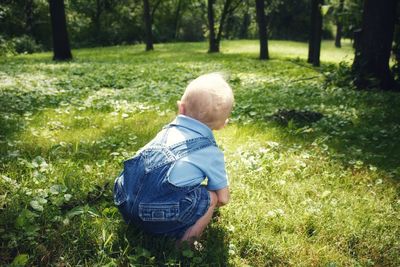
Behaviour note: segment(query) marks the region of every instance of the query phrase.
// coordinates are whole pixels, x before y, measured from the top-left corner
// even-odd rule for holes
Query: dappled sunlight
[[[387,213],[381,207],[389,206],[396,197],[396,189],[391,186],[390,175],[372,166],[366,169],[361,165],[344,164],[341,160],[332,160],[332,151],[317,138],[313,140],[300,140],[295,136],[288,134],[285,129],[272,125],[245,125],[235,124],[217,133],[216,137],[225,153],[233,201],[224,211],[224,216],[232,225],[241,225],[237,218],[248,222],[244,227],[238,226],[231,230],[238,244],[255,239],[253,232],[261,232],[268,236],[280,235],[283,239],[268,239],[269,243],[289,249],[302,240],[304,248],[313,249],[308,240],[321,240],[328,239],[337,232],[341,233],[335,245],[331,244],[330,252],[340,255],[346,249],[345,245],[352,236],[355,225],[368,225],[368,230],[372,235],[382,227],[382,222],[375,220],[377,214]],[[395,227],[396,219],[393,208],[388,208],[392,211],[388,213],[385,225]],[[315,257],[319,258],[325,256],[326,250],[319,250]],[[396,242],[393,234],[385,236],[391,243]],[[329,228],[324,227],[324,221],[329,221]],[[371,242],[366,240],[359,240],[360,245],[364,242]]]
[[[19,87],[20,91],[28,93],[29,92],[36,91],[40,90],[40,93],[43,94],[53,95],[64,92],[63,90],[55,88],[51,86],[56,79],[42,73],[27,73],[12,75],[0,72],[0,89],[4,90],[8,87]]]
[[[171,117],[165,112],[162,114],[150,111],[145,107],[140,111],[140,106],[135,105],[129,108],[129,105],[121,107],[116,105],[114,111],[108,112],[97,111],[92,109],[61,108],[54,110],[47,110],[39,113],[32,118],[30,124],[35,126],[28,127],[16,138],[23,141],[23,148],[33,154],[39,153],[43,156],[51,152],[53,157],[57,155],[53,153],[55,148],[60,153],[67,151],[66,156],[70,153],[75,154],[86,154],[85,158],[88,160],[106,156],[117,156],[125,158],[131,157],[136,152],[132,148],[138,148],[146,142],[146,140],[140,140],[145,136],[151,136],[154,126],[147,124],[147,120],[153,117],[153,124],[163,125]],[[120,139],[123,135],[127,139],[121,143],[127,144],[130,148],[118,149],[121,146]]]
[[[189,263],[193,256],[204,264],[216,262],[238,265],[325,265],[331,262],[345,266],[356,263],[367,264],[370,260],[382,265],[397,260],[399,227],[398,223],[400,158],[399,96],[393,93],[359,92],[327,82],[326,77],[337,69],[337,64],[351,54],[351,44],[345,41],[342,49],[334,48],[331,42],[324,42],[322,61],[328,63],[320,68],[313,68],[306,63],[307,44],[298,42],[270,41],[272,60],[257,61],[258,41],[223,41],[221,55],[206,54],[206,44],[156,44],[156,51],[145,54],[143,45],[76,50],[73,62],[49,64],[43,54],[24,55],[9,66],[0,65],[1,112],[0,207],[4,216],[0,230],[7,229],[6,242],[19,241],[5,255],[11,259],[15,249],[41,247],[41,253],[59,257],[60,252],[70,262],[76,263],[74,254],[84,251],[85,258],[97,253],[128,262],[131,254],[138,261],[150,264],[167,259],[173,263]],[[182,253],[173,249],[173,241],[149,236],[134,227],[126,227],[112,201],[112,182],[121,170],[123,161],[131,157],[176,115],[176,104],[188,82],[200,74],[214,71],[226,72],[235,94],[235,104],[230,123],[222,131],[215,131],[216,142],[224,152],[232,199],[229,205],[220,209],[195,250],[183,250],[191,256],[182,258]],[[318,114],[318,119],[308,121],[307,114]],[[41,240],[40,236],[45,230],[49,238]],[[40,240],[31,247],[30,240]],[[54,242],[55,252],[48,252]],[[281,118],[286,114],[298,115]]]
[[[268,46],[271,59],[280,58],[291,58],[293,59],[298,58],[306,60],[308,56],[308,44],[301,42],[286,41],[270,40]],[[338,63],[342,61],[350,62],[353,59],[354,53],[351,43],[347,40],[342,41],[342,48],[336,48],[334,45],[334,41],[323,41],[321,51],[321,63]],[[241,40],[239,41],[226,41],[221,43],[221,51],[225,54],[237,54],[249,56],[258,57],[259,53],[259,40]]]

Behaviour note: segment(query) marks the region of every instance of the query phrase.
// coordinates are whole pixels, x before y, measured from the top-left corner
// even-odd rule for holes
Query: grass
[[[340,72],[339,61],[351,61],[353,51],[349,42],[337,50],[330,41],[322,43],[321,68],[312,68],[306,62],[307,46],[304,42],[270,41],[271,61],[257,61],[258,42],[250,41],[223,41],[220,54],[206,54],[207,43],[156,44],[155,51],[145,53],[143,45],[74,50],[74,61],[66,63],[52,63],[50,52],[0,59],[0,173],[0,265],[122,266],[153,265],[310,266],[400,266],[399,180],[400,176],[400,95],[392,93],[354,91],[350,85],[338,86],[329,81]],[[126,227],[112,201],[112,182],[121,169],[121,162],[131,156],[175,116],[175,103],[190,80],[203,73],[221,70],[229,73],[236,100],[231,124],[223,130],[215,133],[217,141],[225,154],[232,198],[230,205],[220,209],[195,249],[175,250],[172,240],[145,235],[133,226]],[[317,122],[307,123],[290,120],[282,124],[272,120],[278,110],[318,111],[324,117]]]

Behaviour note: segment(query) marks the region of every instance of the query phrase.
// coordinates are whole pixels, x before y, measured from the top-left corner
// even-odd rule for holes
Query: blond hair
[[[221,73],[212,73],[199,76],[188,85],[180,101],[185,105],[187,115],[204,123],[213,129],[214,129],[219,122],[228,118],[233,106],[234,96],[231,88]]]

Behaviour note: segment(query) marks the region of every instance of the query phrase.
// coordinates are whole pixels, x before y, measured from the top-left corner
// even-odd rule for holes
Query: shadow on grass
[[[224,241],[226,238],[226,234],[223,229],[216,224],[208,226],[204,234],[202,239],[191,248],[185,244],[180,248],[176,248],[176,240],[167,237],[148,235],[139,230],[136,226],[132,225],[125,226],[122,222],[118,231],[120,242],[125,239],[126,255],[118,262],[123,265],[127,265],[131,264],[135,265],[164,266],[168,265],[179,266],[191,266],[195,265],[216,266],[228,266],[228,249]]]
[[[396,179],[400,179],[399,165],[400,161],[400,117],[398,116],[400,103],[400,95],[385,95],[385,101],[374,107],[370,105],[373,98],[367,100],[361,103],[359,108],[364,109],[361,116],[353,120],[337,115],[331,115],[324,117],[318,123],[300,124],[293,120],[284,125],[274,122],[265,127],[276,127],[281,131],[284,142],[289,144],[296,143],[300,143],[308,146],[319,141],[321,146],[328,145],[322,149],[327,151],[332,158],[339,160],[346,166],[355,166],[353,165],[376,167],[381,170],[395,174]]]

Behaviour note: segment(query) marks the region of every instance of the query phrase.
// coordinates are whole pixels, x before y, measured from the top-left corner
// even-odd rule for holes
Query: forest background
[[[145,41],[145,27],[143,17],[143,2],[136,0],[67,0],[65,6],[69,37],[72,48],[116,45],[141,43]],[[51,26],[48,1],[44,0],[5,0],[0,5],[0,51],[6,52],[29,53],[52,49]],[[207,39],[209,34],[207,23],[207,1],[199,0],[154,0],[149,2],[152,21],[153,38],[156,43],[178,41],[203,41]],[[311,0],[272,0],[266,2],[266,14],[268,18],[268,38],[275,39],[306,41],[309,37]],[[359,0],[329,0],[323,7],[324,20],[323,29],[323,39],[329,39],[335,36],[337,23],[341,25],[340,35],[346,38],[353,39],[353,31],[361,26],[362,7],[363,1]],[[223,39],[258,39],[255,5],[255,1],[233,1],[227,15],[223,31]],[[216,19],[223,11],[225,1],[215,1],[214,10]],[[218,28],[220,22],[219,18],[216,23]]]

